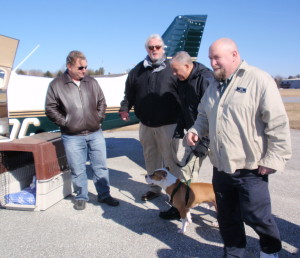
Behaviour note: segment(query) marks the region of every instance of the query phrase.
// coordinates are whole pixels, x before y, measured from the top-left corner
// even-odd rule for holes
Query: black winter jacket
[[[165,60],[166,68],[158,72],[153,72],[153,67],[144,67],[143,61],[131,70],[126,81],[125,90],[125,95],[124,99],[121,103],[120,111],[124,111],[128,112],[134,105],[134,110],[136,115],[144,125],[151,127],[157,127],[170,124],[175,124],[178,119],[180,111],[180,106],[178,96],[176,78],[174,77],[168,60]]]
[[[197,117],[198,111],[197,109],[203,95],[208,86],[213,83],[219,83],[215,79],[212,71],[208,68],[201,64],[197,62],[193,62],[194,66],[192,71],[189,77],[184,81],[178,81],[178,89],[181,106],[181,116],[179,117],[177,129],[181,136],[183,133],[183,129],[188,130],[194,123]]]
[[[46,97],[45,112],[48,118],[60,127],[62,134],[68,134],[73,135],[87,133],[97,131],[100,127],[100,125],[105,117],[106,103],[104,95],[97,81],[93,78],[89,76],[85,76],[81,81],[79,87],[73,82],[67,72],[66,72],[53,80],[49,85]]]

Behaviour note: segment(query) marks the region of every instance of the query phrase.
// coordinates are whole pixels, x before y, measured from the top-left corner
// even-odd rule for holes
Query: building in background
[[[299,89],[300,89],[300,78],[297,78],[293,79],[283,79],[280,84],[280,87],[283,88]]]

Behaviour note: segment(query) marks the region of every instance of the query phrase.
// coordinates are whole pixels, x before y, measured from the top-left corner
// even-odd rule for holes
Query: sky
[[[37,49],[19,68],[25,70],[38,70],[54,72],[65,69],[65,58],[71,50],[80,50],[86,55],[89,68],[94,70],[104,67],[105,74],[123,73],[131,69],[147,55],[144,46],[145,41],[150,34],[157,33],[161,36],[177,15],[208,15],[198,56],[198,61],[211,68],[208,56],[208,48],[217,38],[226,37],[233,39],[237,43],[242,58],[252,65],[259,67],[274,76],[288,77],[300,74],[300,18],[300,0],[226,0],[204,0],[160,0],[154,1],[132,0],[53,0],[49,1],[37,0],[0,0],[0,17],[1,25],[0,34],[20,40],[14,64],[14,68],[38,45]]]

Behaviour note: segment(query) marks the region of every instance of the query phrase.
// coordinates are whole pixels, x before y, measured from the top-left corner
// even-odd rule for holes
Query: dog
[[[212,184],[208,183],[191,183],[189,187],[190,187],[188,198],[188,200],[186,196],[188,186],[183,183],[174,194],[173,193],[174,189],[180,184],[180,180],[178,179],[170,173],[168,168],[161,168],[156,170],[151,174],[145,176],[145,179],[148,184],[154,184],[160,186],[170,197],[173,195],[173,202],[172,205],[179,211],[182,223],[182,228],[177,232],[181,233],[185,233],[187,225],[192,222],[190,211],[190,208],[194,208],[202,203],[208,203],[210,207],[214,206],[217,211],[215,195]],[[216,224],[213,222],[214,226]]]

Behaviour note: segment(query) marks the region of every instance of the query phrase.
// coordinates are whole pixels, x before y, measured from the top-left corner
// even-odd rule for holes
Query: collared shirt
[[[236,72],[238,71],[242,63],[242,61],[237,68],[233,73],[233,74],[226,79],[225,80],[221,80],[219,83],[220,96],[221,98],[223,94],[226,89],[231,81]]]
[[[219,83],[219,87],[218,87],[220,92],[220,96],[221,98],[223,94],[230,82],[232,77],[231,78],[224,80],[220,81]]]

